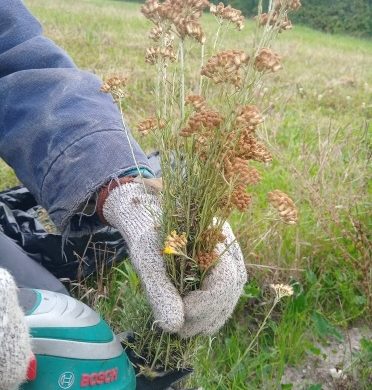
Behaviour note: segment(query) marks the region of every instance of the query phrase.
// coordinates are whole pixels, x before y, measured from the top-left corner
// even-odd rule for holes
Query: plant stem
[[[181,119],[184,120],[185,114],[185,73],[184,52],[184,41],[182,38],[180,41],[180,86],[181,90],[180,91],[180,103]]]
[[[280,300],[276,296],[273,303],[273,304],[269,311],[265,317],[260,327],[253,338],[248,346],[229,372],[228,376],[230,377],[234,375],[236,371],[242,362],[251,350],[258,337],[262,331],[265,325],[273,310],[276,306]]]

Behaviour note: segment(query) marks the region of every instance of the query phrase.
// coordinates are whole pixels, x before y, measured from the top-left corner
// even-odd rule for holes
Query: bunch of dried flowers
[[[138,132],[144,135],[153,135],[161,154],[163,185],[161,196],[163,215],[160,230],[164,241],[163,252],[169,275],[182,296],[199,287],[207,270],[220,260],[215,246],[225,240],[221,228],[234,210],[245,212],[254,200],[247,190],[261,181],[261,174],[254,164],[269,163],[272,159],[271,154],[256,132],[265,119],[261,111],[254,103],[255,91],[266,76],[281,69],[281,57],[271,49],[272,42],[278,33],[292,27],[287,14],[301,5],[297,0],[278,0],[270,3],[271,8],[257,16],[256,38],[252,48],[241,49],[217,50],[221,29],[228,31],[231,24],[239,30],[243,29],[245,21],[241,11],[221,3],[213,4],[206,0],[146,0],[140,11],[154,24],[148,36],[153,42],[146,52],[145,61],[155,67],[156,74],[154,86],[156,112],[138,124]],[[142,321],[143,329],[136,329],[138,335],[146,335],[147,345],[142,342],[133,346],[138,355],[153,368],[181,368],[190,365],[190,351],[198,345],[196,339],[182,340],[176,336],[163,334],[150,321]],[[278,212],[281,220],[289,225],[297,222],[297,210],[293,202],[286,194],[277,190],[269,193],[269,201]],[[195,42],[200,44],[201,59],[197,83],[185,73],[185,65],[189,52],[195,49]],[[201,20],[204,10],[208,8],[217,20],[217,29],[214,37],[210,40],[202,27]],[[115,91],[115,82],[112,86],[106,83],[102,90],[106,92]],[[205,50],[209,49],[209,58],[204,62]]]

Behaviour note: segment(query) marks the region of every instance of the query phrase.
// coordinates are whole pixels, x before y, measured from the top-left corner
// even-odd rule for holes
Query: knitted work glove
[[[26,379],[28,363],[31,357],[31,350],[30,339],[27,328],[24,315],[18,303],[17,288],[14,281],[8,272],[0,267],[0,390],[9,390],[18,389],[18,386]]]
[[[224,324],[231,315],[238,301],[247,280],[247,274],[242,253],[229,224],[226,223],[223,228],[223,233],[226,237],[225,242],[217,246],[217,251],[222,255],[215,266],[209,270],[199,290],[193,291],[184,297],[185,324],[178,333],[183,337],[189,337],[199,334],[210,335],[218,331]]]
[[[160,203],[155,191],[148,187],[146,190],[143,184],[131,182],[110,190],[102,206],[102,215],[107,222],[121,233],[127,244],[130,252],[130,259],[140,278],[153,312],[155,320],[160,327],[169,332],[178,332],[184,323],[183,302],[177,290],[168,277],[162,254],[162,244],[155,224],[161,220],[161,210]]]

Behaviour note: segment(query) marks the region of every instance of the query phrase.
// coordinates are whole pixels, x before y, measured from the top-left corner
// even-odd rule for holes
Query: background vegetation
[[[291,389],[291,383],[280,384],[286,367],[299,364],[306,359],[323,359],[317,342],[326,343],[345,338],[343,330],[351,326],[367,326],[371,324],[372,291],[370,232],[370,141],[372,110],[372,42],[355,38],[332,36],[296,25],[293,31],[282,34],[274,49],[283,55],[284,69],[273,76],[267,87],[258,93],[255,103],[265,111],[265,123],[260,135],[274,153],[274,161],[264,174],[264,179],[254,195],[255,201],[249,213],[244,215],[236,214],[232,221],[244,250],[250,278],[236,313],[227,326],[199,352],[193,383],[206,389]],[[144,39],[149,23],[140,15],[138,4],[101,0],[63,0],[56,2],[45,0],[26,0],[27,4],[45,27],[45,33],[70,54],[78,66],[94,72],[101,77],[115,73],[126,74],[130,77],[129,96],[126,105],[127,118],[132,127],[147,115],[153,104],[149,67],[144,62]],[[100,309],[115,328],[122,332],[126,301],[139,286],[137,277],[125,262],[109,275],[97,279],[94,288],[79,286],[86,299]],[[368,389],[371,373],[370,369],[371,343],[365,340],[355,363],[352,367],[348,382],[340,387],[329,378],[315,377],[303,381],[303,389],[321,389],[321,383],[331,383],[332,387],[323,388]],[[266,207],[266,193],[276,188],[286,191],[295,201],[300,211],[300,221],[296,228],[270,224],[267,217],[270,212]],[[271,304],[268,285],[275,282],[289,282],[297,291],[293,298],[282,302],[268,323],[254,347],[241,362],[237,370],[231,371],[231,367],[240,359]],[[238,49],[250,44],[252,26],[249,22],[241,36],[232,30],[225,46]],[[5,188],[17,182],[12,170],[1,162],[0,169],[1,188]],[[215,28],[214,19],[209,16],[205,20],[210,30]],[[141,139],[144,149],[151,150],[151,145]],[[250,220],[253,215],[258,223],[251,225]]]
[[[292,18],[295,23],[299,23],[323,31],[331,33],[345,33],[361,37],[367,37],[372,35],[372,5],[371,0],[334,0],[330,1],[326,0],[302,0],[302,7]],[[257,0],[232,0],[230,1],[221,1],[225,4],[230,4],[235,7],[244,11],[245,15],[251,17],[257,14]],[[141,2],[141,0],[131,0],[131,2]],[[267,5],[269,0],[263,2]]]

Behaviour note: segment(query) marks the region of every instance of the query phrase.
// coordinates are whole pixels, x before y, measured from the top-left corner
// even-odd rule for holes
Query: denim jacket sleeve
[[[146,156],[131,136],[127,127],[123,127],[120,113],[111,96],[100,92],[101,81],[92,74],[78,69],[68,55],[50,40],[43,36],[40,24],[28,11],[20,0],[0,0],[0,155],[15,171],[19,178],[33,194],[39,203],[45,207],[56,224],[62,230],[66,229],[72,217],[100,186],[109,180],[138,167],[152,171]]]

